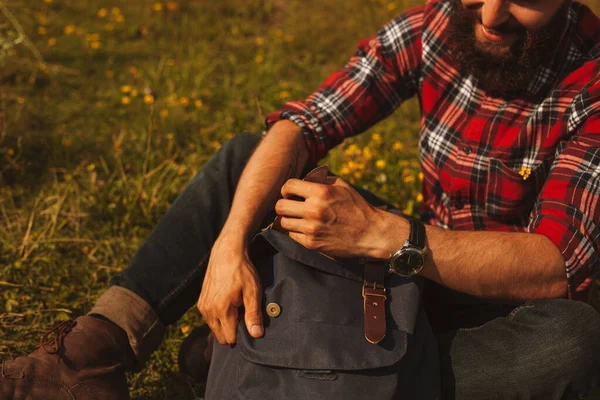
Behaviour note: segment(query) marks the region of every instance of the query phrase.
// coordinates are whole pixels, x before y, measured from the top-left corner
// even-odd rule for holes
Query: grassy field
[[[305,97],[332,71],[343,65],[360,41],[417,0],[329,0],[267,0],[175,1],[171,2],[88,0],[0,0],[0,260],[0,360],[32,350],[43,332],[55,322],[86,313],[109,282],[110,277],[124,267],[176,195],[225,140],[242,131],[261,132],[265,115],[281,106],[287,100]],[[365,134],[347,141],[323,161],[350,181],[364,186],[409,212],[419,203],[420,172],[416,156],[416,137],[419,121],[418,104],[412,101]],[[165,342],[144,372],[129,376],[134,399],[193,399],[202,388],[191,386],[177,375],[176,356],[180,342],[201,321],[194,309],[176,326],[170,328]],[[600,0],[591,0],[587,3],[600,11]]]

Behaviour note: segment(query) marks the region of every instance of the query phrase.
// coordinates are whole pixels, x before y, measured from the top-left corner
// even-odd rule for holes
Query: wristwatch
[[[425,238],[426,230],[423,223],[413,218],[408,217],[410,225],[410,232],[408,240],[404,244],[397,252],[392,255],[388,261],[389,272],[394,273],[403,277],[410,277],[418,274],[424,266],[427,249],[425,245]]]

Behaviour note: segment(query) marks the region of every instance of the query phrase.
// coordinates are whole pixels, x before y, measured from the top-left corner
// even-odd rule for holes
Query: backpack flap
[[[384,339],[377,344],[370,343],[365,339],[364,322],[364,301],[362,295],[364,266],[358,258],[332,259],[302,246],[287,235],[274,230],[266,230],[256,235],[250,247],[251,257],[259,272],[263,288],[263,312],[269,307],[276,309],[277,313],[264,313],[265,333],[262,338],[254,339],[247,332],[243,320],[238,327],[238,343],[240,354],[248,361],[264,365],[302,370],[343,370],[350,371],[379,368],[394,365],[403,358],[407,349],[407,334],[413,333],[419,306],[422,282],[420,278],[404,278],[394,275],[388,277],[387,287],[386,318],[387,331]]]

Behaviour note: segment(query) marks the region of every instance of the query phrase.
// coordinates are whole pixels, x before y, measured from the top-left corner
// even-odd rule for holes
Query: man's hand
[[[347,257],[354,256],[378,256],[380,251],[378,244],[381,233],[380,226],[382,222],[381,212],[370,204],[345,181],[337,177],[328,177],[325,184],[314,183],[291,178],[282,186],[281,193],[284,198],[278,201],[275,206],[275,210],[281,217],[281,227],[289,232],[290,237],[306,247],[333,256]],[[305,199],[304,201],[291,200],[297,197]]]
[[[198,303],[198,308],[220,344],[232,344],[236,342],[236,334],[238,322],[238,307],[245,305],[244,319],[249,333],[256,339],[263,335],[260,282],[256,269],[249,259],[246,246],[238,242],[234,243],[226,239],[220,238],[215,242],[211,252],[206,274]]]

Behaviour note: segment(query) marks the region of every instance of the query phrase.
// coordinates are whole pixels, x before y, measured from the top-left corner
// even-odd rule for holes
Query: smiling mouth
[[[482,33],[485,38],[486,39],[493,42],[505,42],[512,38],[516,35],[515,33],[507,32],[506,33],[491,29],[485,27],[484,25],[480,24]]]

